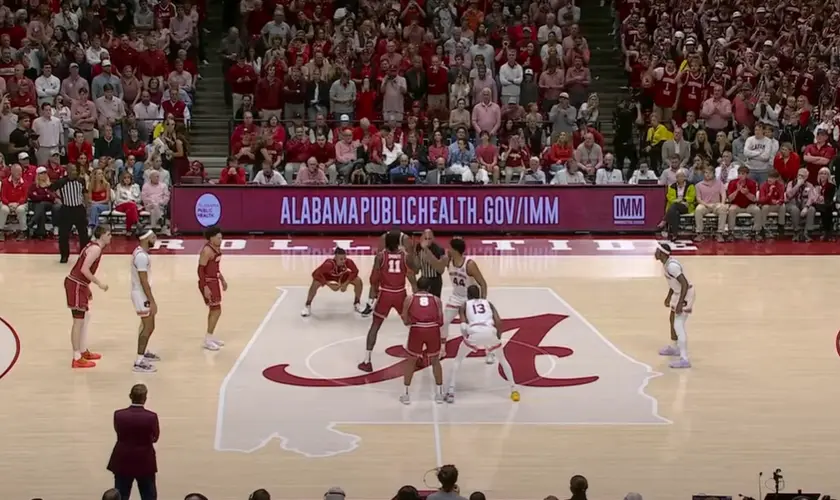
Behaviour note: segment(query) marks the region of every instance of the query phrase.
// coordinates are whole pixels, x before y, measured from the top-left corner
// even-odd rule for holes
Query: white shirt
[[[41,75],[34,81],[38,98],[38,104],[40,105],[46,102],[47,103],[54,104],[55,97],[60,93],[61,82],[55,75],[51,75],[48,77]]]
[[[390,165],[398,160],[398,159],[402,153],[401,145],[399,143],[395,142],[392,149],[389,150],[386,144],[383,143],[383,160],[385,165]]]
[[[284,176],[275,171],[271,176],[272,177],[267,178],[264,171],[260,170],[254,177],[253,182],[260,185],[288,185],[284,177]]]
[[[467,320],[469,326],[479,325],[494,326],[493,310],[489,301],[485,299],[471,299],[466,302],[465,307],[465,313]]]
[[[522,66],[517,63],[512,68],[507,62],[499,69],[499,79],[501,86],[501,96],[514,96],[518,97],[520,93],[520,86],[523,80],[524,75]]]
[[[103,46],[97,49],[92,46],[85,51],[86,60],[91,66],[101,63],[101,56],[102,52],[108,52]]]
[[[675,259],[670,257],[663,265],[663,270],[665,278],[671,290],[676,294],[681,294],[682,286],[678,280],[678,277],[684,274],[682,265]],[[690,287],[692,283],[688,282],[688,286]]]
[[[63,125],[61,119],[51,115],[50,118],[38,117],[32,123],[32,130],[38,134],[38,142],[41,147],[48,148],[52,148],[60,146],[63,133]]]
[[[143,292],[143,288],[139,276],[139,272],[146,272],[149,283],[151,286],[151,268],[150,255],[143,248],[138,246],[134,251],[132,256],[131,279],[131,292]]]

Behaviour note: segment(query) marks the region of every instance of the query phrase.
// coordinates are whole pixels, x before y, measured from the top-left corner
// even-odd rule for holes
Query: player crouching
[[[402,318],[405,325],[409,327],[406,349],[409,355],[419,359],[426,358],[431,362],[436,388],[434,399],[436,403],[444,402],[442,368],[440,360],[440,352],[442,348],[442,343],[440,332],[444,322],[443,308],[441,300],[437,297],[431,294],[431,281],[424,277],[417,281],[418,292],[405,299],[403,307]],[[409,360],[404,362],[404,380],[405,392],[400,397],[400,401],[404,404],[410,404],[409,390],[413,376],[418,364]]]
[[[345,292],[350,285],[354,288],[354,309],[363,316],[369,315],[372,311],[370,304],[360,304],[363,291],[363,283],[360,277],[358,268],[352,260],[348,258],[344,249],[336,247],[333,257],[325,260],[312,274],[313,280],[309,290],[305,306],[301,313],[303,317],[311,316],[311,304],[319,289],[325,286],[336,292]]]

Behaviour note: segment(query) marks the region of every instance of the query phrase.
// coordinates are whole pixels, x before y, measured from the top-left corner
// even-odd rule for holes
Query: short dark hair
[[[204,232],[204,237],[208,240],[218,235],[222,232],[220,228],[217,226],[211,226],[207,228],[206,228]]]
[[[334,251],[334,255],[345,255],[348,253],[344,249],[340,247],[336,247]]]
[[[417,287],[418,291],[426,292],[430,291],[431,287],[431,280],[425,277],[422,277],[417,280]]]
[[[107,490],[103,493],[102,498],[102,500],[121,500],[121,495],[120,493],[117,489],[113,488],[108,490]]]
[[[257,489],[249,496],[249,500],[270,500],[271,497],[268,491],[264,489]]]
[[[137,384],[132,387],[129,395],[130,399],[133,404],[141,404],[145,403],[148,393],[147,387],[143,384]]]
[[[103,85],[103,91],[113,91],[114,89],[113,85],[109,84],[111,83],[105,83],[107,84]]]
[[[184,500],[208,500],[208,498],[202,494],[198,493],[190,493],[185,496]]]
[[[466,250],[466,245],[465,241],[461,238],[452,238],[450,242],[450,247],[458,252],[462,255]]]
[[[480,298],[481,294],[481,291],[478,285],[470,285],[467,290],[467,295],[469,299],[476,299]]]
[[[473,492],[469,497],[469,500],[486,500],[486,496],[481,492],[479,491],[475,491],[477,492]],[[552,33],[554,32],[549,32]]]
[[[444,465],[438,469],[437,479],[441,484],[441,489],[446,492],[450,492],[454,490],[456,486],[458,478],[458,470],[454,465],[448,464],[450,465]]]

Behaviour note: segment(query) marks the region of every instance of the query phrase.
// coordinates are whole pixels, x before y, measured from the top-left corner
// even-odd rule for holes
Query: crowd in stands
[[[97,225],[101,214],[124,218],[129,229],[143,214],[155,228],[161,225],[169,198],[169,187],[190,170],[188,155],[188,130],[202,52],[200,23],[204,15],[204,2],[187,0],[177,5],[170,0],[121,2],[108,0],[74,1],[9,1],[0,5],[0,150],[0,241],[8,230],[16,232],[19,238],[47,236],[46,222],[60,223],[61,201],[52,187],[70,168],[85,180],[91,225]]]

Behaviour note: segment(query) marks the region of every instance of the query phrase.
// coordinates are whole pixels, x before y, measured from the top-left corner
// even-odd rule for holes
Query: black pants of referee
[[[426,277],[431,283],[430,293],[439,298],[441,297],[442,291],[443,282],[442,277],[439,275],[432,277]]]
[[[70,254],[70,236],[74,225],[79,236],[80,249],[87,245],[89,241],[87,213],[86,207],[82,206],[62,206],[59,212],[59,218],[58,222],[59,234],[58,236],[60,256],[62,261],[68,261]]]

